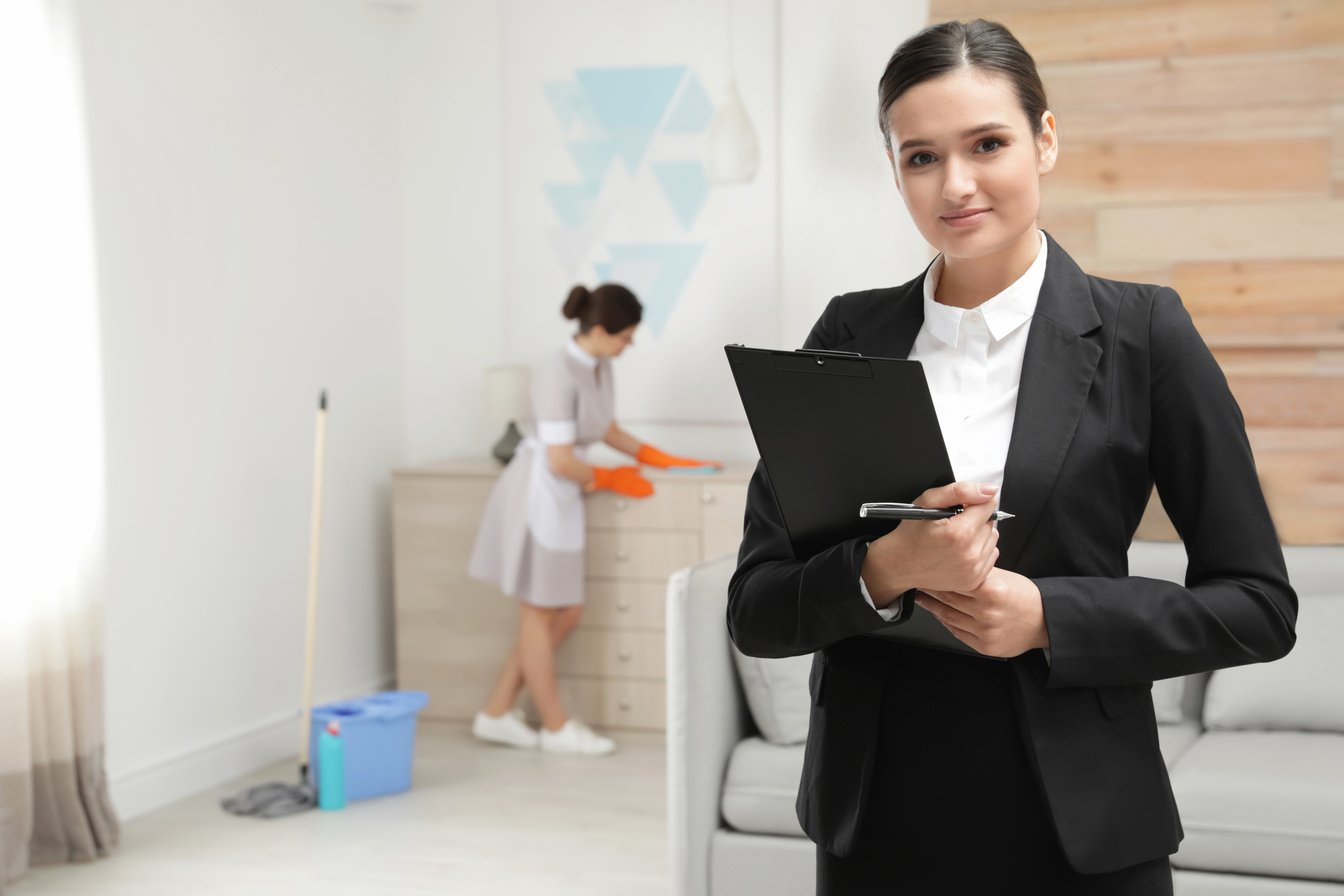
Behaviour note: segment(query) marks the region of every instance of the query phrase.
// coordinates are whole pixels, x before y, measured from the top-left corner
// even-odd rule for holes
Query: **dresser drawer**
[[[672,529],[697,530],[700,523],[700,490],[694,483],[660,482],[655,485],[655,494],[648,498],[634,499],[607,491],[592,493],[586,497],[586,515],[588,526],[594,528]]]
[[[585,607],[583,614],[583,624],[595,627],[656,630],[660,631],[665,628],[666,582],[656,582],[589,579],[586,584]]]
[[[725,554],[737,554],[742,538],[746,502],[747,484],[743,482],[714,482],[701,485],[702,547],[702,559],[709,560]]]
[[[662,682],[636,681],[571,677],[561,677],[558,682],[561,695],[567,709],[576,717],[595,726],[652,730],[664,730],[666,723],[665,691]]]
[[[672,572],[700,561],[701,536],[697,532],[596,530],[590,529],[587,533],[586,560],[587,573],[590,578],[627,579],[640,579],[665,582]]]
[[[599,676],[661,680],[665,677],[665,641],[662,633],[615,629],[587,628],[580,626],[569,637],[559,650],[556,660],[557,672],[562,675]]]

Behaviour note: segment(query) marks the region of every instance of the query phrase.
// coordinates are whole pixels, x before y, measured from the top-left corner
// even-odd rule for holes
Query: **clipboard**
[[[918,361],[863,356],[857,353],[814,350],[787,351],[728,345],[724,348],[746,415],[796,556],[805,559],[842,541],[855,537],[878,538],[894,529],[895,521],[859,518],[860,504],[877,501],[909,502],[928,489],[955,481],[922,364]],[[904,595],[898,619],[870,635],[987,659],[952,636],[930,613],[915,606],[911,595]]]

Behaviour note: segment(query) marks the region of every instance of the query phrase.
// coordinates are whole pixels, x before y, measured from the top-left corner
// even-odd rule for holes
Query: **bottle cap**
[[[325,730],[332,735],[340,736],[341,730],[339,720],[333,719],[326,724]]]

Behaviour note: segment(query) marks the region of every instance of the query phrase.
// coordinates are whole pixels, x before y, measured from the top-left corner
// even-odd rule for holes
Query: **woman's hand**
[[[922,589],[915,602],[929,612],[955,637],[981,654],[1005,658],[1017,656],[1031,649],[1050,647],[1040,591],[1032,580],[1013,572],[993,568],[978,588],[965,592]]]
[[[862,579],[876,607],[884,607],[907,590],[972,592],[984,582],[998,558],[998,530],[989,522],[996,505],[997,486],[959,482],[924,492],[914,503],[922,507],[964,506],[965,510],[957,516],[943,520],[903,522],[891,532],[870,544],[861,572]]]

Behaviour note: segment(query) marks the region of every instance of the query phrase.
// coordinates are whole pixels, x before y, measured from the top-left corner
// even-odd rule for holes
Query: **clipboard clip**
[[[863,356],[858,352],[839,351],[831,350],[798,349],[798,352],[814,356],[816,356],[816,364],[824,367],[827,357],[846,359],[861,359]]]

